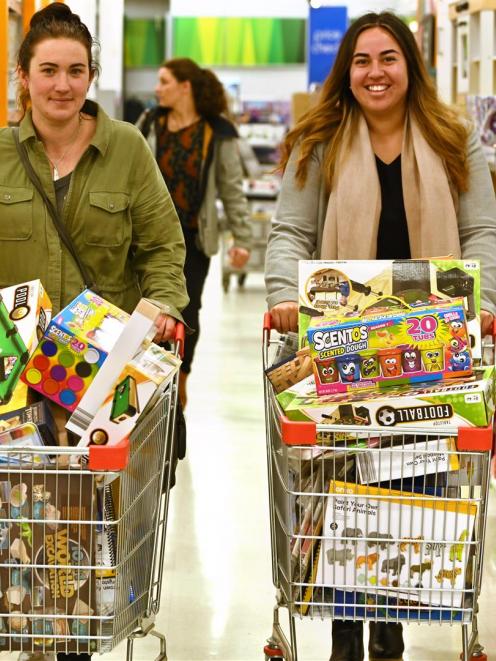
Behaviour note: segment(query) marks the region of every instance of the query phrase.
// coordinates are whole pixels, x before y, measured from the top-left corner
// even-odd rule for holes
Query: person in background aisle
[[[186,385],[199,335],[199,316],[203,289],[211,258],[219,249],[219,224],[216,206],[217,197],[222,201],[228,226],[235,241],[228,254],[233,268],[243,268],[249,257],[251,234],[247,201],[242,191],[242,169],[235,127],[225,116],[228,111],[227,99],[223,86],[212,71],[201,68],[191,59],[179,58],[164,62],[158,72],[158,83],[155,90],[159,106],[144,113],[137,124],[147,138],[175,204],[181,222],[186,244],[185,275],[190,302],[183,312],[186,322],[195,332],[187,338],[179,383],[179,396],[184,409],[186,402]]]
[[[474,131],[448,107],[441,102],[428,75],[412,33],[400,19],[390,12],[369,13],[356,20],[345,34],[332,69],[323,85],[318,102],[286,136],[281,163],[284,176],[267,249],[266,268],[267,301],[274,327],[281,332],[297,330],[297,268],[299,259],[373,259],[416,258],[445,255],[481,260],[483,277],[482,304],[482,332],[490,332],[496,301],[496,203],[488,167]],[[333,621],[332,661],[360,661],[364,654],[361,622]],[[369,659],[401,659],[404,648],[401,624],[370,623]]]
[[[142,135],[134,126],[110,119],[97,104],[85,98],[97,68],[92,54],[93,40],[87,28],[65,3],[53,3],[33,15],[18,54],[18,95],[23,117],[18,130],[18,138],[46,194],[56,207],[82,263],[101,295],[130,313],[143,296],[158,302],[163,310],[157,328],[156,341],[168,341],[173,335],[177,319],[182,320],[180,311],[188,302],[183,271],[185,248],[179,220],[158,167]],[[30,178],[16,146],[14,129],[4,127],[0,132],[0,251],[0,287],[40,278],[50,297],[56,313],[84,289],[83,275],[64,245],[46,209],[42,196]],[[23,653],[20,659],[55,658],[53,653]],[[57,654],[58,659],[89,659],[89,654]]]

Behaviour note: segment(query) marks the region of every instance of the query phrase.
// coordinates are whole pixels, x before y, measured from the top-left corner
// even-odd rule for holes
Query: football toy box
[[[401,312],[393,311],[356,318],[339,318],[332,320],[312,319],[307,333],[318,394],[326,394],[396,384],[421,382],[471,374],[472,364],[464,309],[458,298],[429,306]]]
[[[300,260],[299,265],[299,324],[300,346],[306,341],[306,332],[312,317],[360,316],[372,312],[382,312],[405,305],[409,308],[420,305],[431,304],[444,299],[463,297],[473,359],[481,359],[480,314],[480,290],[481,276],[479,262],[438,258],[418,260],[346,260],[334,261]],[[383,338],[387,342],[387,333]]]
[[[312,420],[318,424],[353,425],[398,430],[407,430],[409,426],[452,432],[456,432],[459,427],[484,427],[490,424],[495,409],[494,396],[494,368],[477,369],[473,378],[422,384],[397,386],[373,391],[360,391],[322,396],[318,397],[312,375],[276,396],[287,417],[292,420]]]
[[[85,290],[52,320],[38,346],[32,355],[21,376],[25,384],[68,410],[73,411],[114,345],[129,318],[128,314],[106,301],[89,290]]]
[[[31,353],[35,348],[46,329],[50,320],[52,304],[39,279],[5,288],[0,291],[0,321],[1,325],[0,340],[0,415],[4,413],[24,407],[29,403],[27,386],[19,380],[20,375],[26,364]]]

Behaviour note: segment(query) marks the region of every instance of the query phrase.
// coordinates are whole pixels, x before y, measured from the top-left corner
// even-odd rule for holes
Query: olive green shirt
[[[162,304],[163,311],[179,319],[188,299],[183,272],[185,251],[182,231],[172,202],[154,158],[140,132],[130,124],[111,119],[95,102],[87,101],[82,111],[96,116],[96,131],[90,145],[72,173],[62,216],[80,258],[103,297],[128,312],[132,311],[141,297],[150,298]],[[41,197],[29,179],[17,153],[11,128],[0,129],[0,288],[39,277],[50,296],[55,312],[64,307],[86,287],[76,263],[61,241]],[[52,202],[56,204],[55,189],[43,144],[38,138],[29,111],[20,124],[19,138],[26,146],[30,160]]]

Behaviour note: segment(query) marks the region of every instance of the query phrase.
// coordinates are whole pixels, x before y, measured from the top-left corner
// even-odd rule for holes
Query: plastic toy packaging
[[[472,371],[472,359],[463,303],[460,298],[438,302],[434,305],[410,309],[406,311],[395,310],[353,318],[343,317],[329,320],[313,317],[306,333],[313,361],[317,391],[319,395],[358,389],[382,387],[404,383],[415,383],[469,375]]]

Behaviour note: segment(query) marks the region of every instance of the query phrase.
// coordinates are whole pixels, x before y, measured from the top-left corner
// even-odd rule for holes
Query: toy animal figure
[[[457,576],[461,574],[461,568],[455,568],[451,570],[447,570],[441,569],[435,578],[441,585],[444,579],[448,579],[450,582],[453,588],[456,582]]]
[[[423,536],[419,536],[415,538],[404,538],[399,545],[400,551],[405,551],[409,545],[412,545],[414,549],[414,553],[418,555],[420,552],[421,541],[425,538]]]
[[[428,542],[425,546],[425,552],[432,556],[434,553],[437,558],[441,557],[443,551],[446,545],[445,543],[435,542]]]
[[[419,564],[413,565],[410,566],[410,577],[412,580],[417,572],[419,575],[419,580],[421,580],[423,573],[432,569],[432,561],[427,561]]]
[[[449,559],[451,562],[455,562],[455,559],[462,563],[463,557],[463,552],[464,544],[458,543],[459,544],[454,544],[450,546],[449,555]],[[463,542],[467,540],[468,534],[468,529],[463,530],[458,539],[458,542]]]
[[[388,541],[393,539],[392,535],[388,533],[383,533],[374,531],[368,534],[367,545],[370,549],[374,545],[379,547],[381,550],[385,550],[388,547],[386,546],[395,543],[392,541]]]
[[[29,523],[25,521],[20,521],[18,525],[19,525],[20,533],[20,537],[25,539],[28,544],[32,547],[32,531],[31,527]]]
[[[381,572],[388,573],[392,571],[393,575],[398,576],[402,568],[406,561],[405,556],[400,553],[397,557],[393,558],[389,558],[384,559],[381,568]]]
[[[358,556],[356,560],[356,567],[359,568],[366,563],[368,568],[370,571],[376,563],[379,557],[377,553],[367,555],[363,556]]]
[[[334,564],[337,562],[340,566],[344,566],[345,563],[353,559],[353,555],[352,550],[343,547],[339,549],[334,548],[328,549],[326,554],[327,558],[329,564]]]
[[[359,538],[363,537],[363,533],[361,529],[348,527],[344,529],[342,534],[343,538],[354,537]],[[351,544],[356,545],[356,540],[351,540]]]

